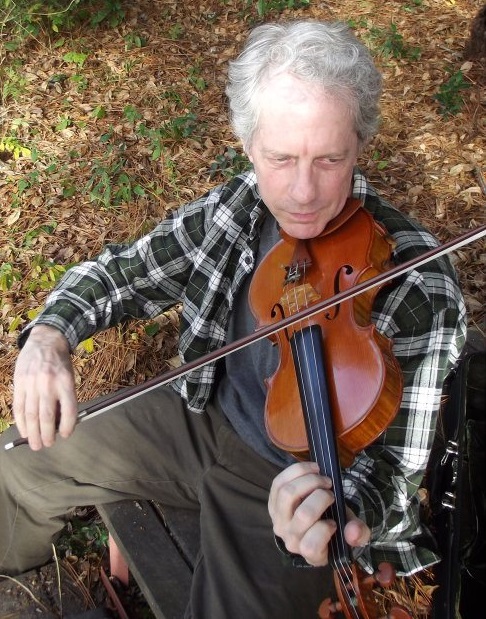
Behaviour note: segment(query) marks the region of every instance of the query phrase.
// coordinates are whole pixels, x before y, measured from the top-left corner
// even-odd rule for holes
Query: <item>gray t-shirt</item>
[[[278,347],[273,346],[269,339],[265,338],[231,354],[225,358],[225,372],[218,385],[217,396],[220,404],[227,418],[241,439],[266,459],[284,467],[295,460],[292,456],[273,445],[266,432],[264,420],[264,410],[266,398],[266,388],[264,379],[273,375],[278,365]],[[227,342],[232,342],[255,331],[256,323],[248,303],[248,296],[251,278],[249,277],[238,293],[229,323]],[[275,219],[269,215],[264,219],[256,262],[256,269],[263,258],[280,238]]]

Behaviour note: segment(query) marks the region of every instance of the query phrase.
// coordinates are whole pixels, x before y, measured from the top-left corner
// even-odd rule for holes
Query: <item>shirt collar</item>
[[[370,195],[377,195],[375,191],[369,183],[359,167],[355,167],[353,172],[352,189],[352,197],[356,198],[362,201],[365,201],[366,197]]]

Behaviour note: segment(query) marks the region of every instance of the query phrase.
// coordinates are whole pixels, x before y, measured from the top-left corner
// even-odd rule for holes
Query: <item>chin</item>
[[[303,225],[291,225],[287,227],[283,225],[283,229],[287,235],[293,238],[301,240],[308,240],[319,236],[324,229],[326,225],[322,226],[313,225],[315,226]]]

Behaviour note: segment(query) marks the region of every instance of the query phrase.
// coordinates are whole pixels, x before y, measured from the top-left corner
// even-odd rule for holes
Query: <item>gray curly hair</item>
[[[376,133],[379,122],[379,102],[382,79],[367,48],[359,41],[345,23],[339,22],[296,21],[287,23],[267,24],[256,27],[250,34],[246,44],[239,57],[229,64],[228,82],[226,93],[229,99],[230,116],[234,132],[246,149],[250,146],[259,118],[259,99],[270,77],[279,73],[288,72],[303,80],[319,84],[331,96],[341,100],[349,106],[354,116],[355,129],[361,144],[366,144]]]

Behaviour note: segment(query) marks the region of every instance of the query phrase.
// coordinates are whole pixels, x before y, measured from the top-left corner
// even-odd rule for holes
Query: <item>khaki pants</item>
[[[51,560],[51,544],[65,524],[65,515],[71,507],[111,502],[126,498],[159,500],[162,504],[200,509],[201,547],[194,574],[190,603],[185,616],[200,619],[294,619],[316,618],[319,605],[330,589],[330,573],[328,569],[296,568],[287,564],[275,545],[267,505],[269,487],[279,468],[261,458],[239,439],[216,406],[210,405],[206,415],[189,414],[179,396],[169,387],[160,387],[108,412],[79,423],[71,439],[58,439],[54,447],[34,453],[25,445],[6,452],[2,446],[17,436],[14,428],[0,435],[0,573],[17,574]]]

